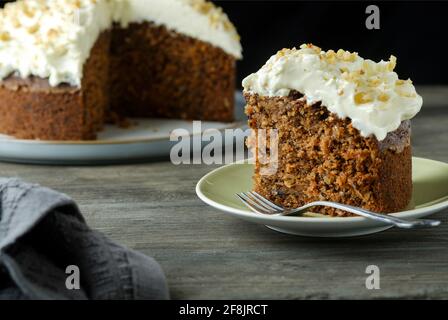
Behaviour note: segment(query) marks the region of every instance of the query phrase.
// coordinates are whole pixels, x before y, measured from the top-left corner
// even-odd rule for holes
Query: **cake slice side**
[[[405,121],[396,132],[389,133],[388,138],[382,143],[374,137],[364,137],[352,125],[350,119],[341,119],[319,103],[308,104],[305,97],[295,91],[286,97],[266,97],[245,92],[247,103],[246,111],[249,117],[249,125],[256,133],[258,129],[278,129],[278,170],[269,176],[262,173],[263,167],[270,165],[256,156],[254,179],[254,190],[281,206],[295,208],[310,202],[320,200],[328,200],[352,205],[378,212],[390,213],[406,209],[412,195],[412,178],[410,132],[409,122]],[[321,207],[317,212],[333,216],[347,216],[344,211]],[[257,146],[253,139],[249,145],[253,152],[257,156]]]

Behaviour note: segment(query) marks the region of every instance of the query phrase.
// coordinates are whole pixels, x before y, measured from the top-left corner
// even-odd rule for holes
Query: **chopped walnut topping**
[[[378,100],[384,102],[385,102],[389,101],[390,97],[387,93],[382,93],[378,96]]]
[[[37,25],[33,25],[27,28],[27,31],[31,34],[36,33],[39,29],[39,25],[35,24]]]
[[[9,41],[11,38],[9,33],[7,32],[1,32],[0,35],[0,41]]]
[[[373,101],[373,100],[372,96],[368,93],[364,92],[358,92],[354,97],[355,103],[358,105],[365,104]]]
[[[212,27],[217,29],[221,28],[229,32],[233,33],[236,40],[239,40],[240,38],[234,26],[230,21],[227,15],[223,12],[222,8],[215,6],[212,2],[205,0],[188,0],[188,2],[192,7],[194,9],[200,13],[204,15],[208,16],[210,24]]]

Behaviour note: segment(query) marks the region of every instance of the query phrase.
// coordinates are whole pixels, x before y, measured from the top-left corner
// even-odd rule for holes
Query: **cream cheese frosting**
[[[62,83],[80,86],[83,70],[83,64],[87,59],[93,46],[101,32],[111,26],[112,12],[108,0],[27,0],[6,4],[4,9],[0,11],[0,78],[2,79],[14,72],[23,79],[32,75],[49,79],[50,86],[55,86]]]
[[[51,86],[67,83],[73,86],[81,86],[83,68],[97,39],[102,32],[110,28],[115,21],[125,26],[130,23],[148,21],[165,26],[169,29],[198,39],[218,47],[238,59],[242,57],[242,49],[237,32],[222,9],[204,0],[20,0],[6,4],[4,9],[0,10],[0,80],[14,73],[21,78],[32,76],[48,78]]]
[[[400,80],[395,70],[396,58],[392,55],[388,61],[381,61],[377,63],[371,60],[364,59],[357,54],[342,50],[336,52],[332,50],[324,51],[314,45],[306,44],[297,49],[283,49],[269,59],[265,65],[257,72],[248,76],[243,81],[244,91],[270,97],[281,96],[288,96],[292,90],[302,93],[309,103],[321,102],[328,110],[342,118],[350,118],[353,126],[365,137],[373,135],[380,141],[384,140],[389,132],[395,131],[400,125],[402,121],[411,119],[420,111],[423,103],[422,97],[418,95],[411,80]]]

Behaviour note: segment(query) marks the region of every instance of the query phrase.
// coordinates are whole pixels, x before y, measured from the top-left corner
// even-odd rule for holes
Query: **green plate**
[[[248,161],[244,161],[222,167],[211,172],[201,179],[197,184],[196,191],[200,199],[223,212],[244,220],[265,225],[277,231],[299,235],[325,237],[339,237],[365,235],[385,230],[392,226],[361,217],[339,217],[335,218],[322,216],[296,217],[267,216],[251,212],[243,205],[235,195],[236,193],[252,190],[252,183],[253,165]],[[409,208],[405,211],[392,214],[406,219],[421,218],[442,210],[448,207],[448,164],[432,160],[413,157],[413,197]]]

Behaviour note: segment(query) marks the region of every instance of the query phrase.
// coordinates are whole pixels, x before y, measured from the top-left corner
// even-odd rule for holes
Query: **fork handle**
[[[348,205],[325,201],[316,201],[308,204],[298,209],[290,210],[286,210],[279,215],[286,216],[290,216],[305,212],[310,208],[318,206],[324,206],[342,210],[348,212],[374,220],[394,225],[394,226],[407,229],[416,228],[432,227],[440,225],[440,221],[436,220],[425,219],[411,220],[405,220],[394,216],[372,212],[364,209]]]

